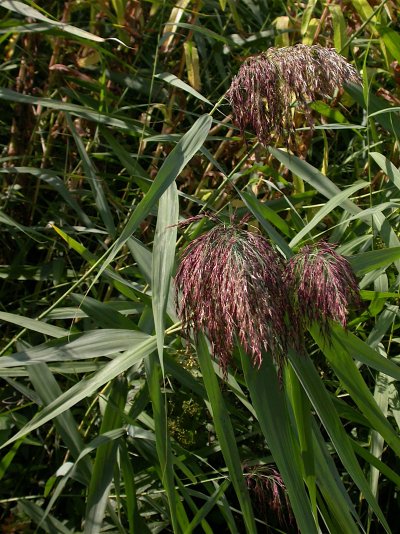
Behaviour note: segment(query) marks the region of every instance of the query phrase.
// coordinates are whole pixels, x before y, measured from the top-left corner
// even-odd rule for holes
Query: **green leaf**
[[[368,107],[364,98],[363,89],[358,85],[352,84],[350,85],[346,85],[346,90],[356,101],[360,105],[365,109],[367,109],[369,116],[376,116],[376,120],[387,130],[393,133],[397,139],[400,138],[400,123],[397,110],[388,105],[387,101],[372,94],[368,95]]]
[[[118,441],[116,440],[98,447],[89,486],[86,507],[86,512],[84,534],[98,534],[102,529],[103,520],[114,471],[118,446]],[[110,394],[107,400],[106,408],[103,416],[100,431],[100,435],[119,428],[122,426],[124,409],[128,391],[126,378],[120,377],[116,377],[113,381]]]
[[[48,515],[43,519],[45,512],[38,505],[31,501],[23,498],[19,500],[19,506],[24,514],[26,514],[33,522],[37,524],[41,524],[41,530],[49,534],[75,534],[75,532],[67,528],[61,521],[57,520],[54,516]]]
[[[197,345],[197,353],[202,374],[208,397],[214,425],[223,456],[243,514],[243,518],[248,534],[257,533],[250,499],[244,479],[241,464],[239,453],[236,445],[236,441],[230,417],[224,402],[212,364],[211,357],[204,335],[200,333]]]
[[[310,108],[313,109],[325,117],[339,124],[335,124],[317,125],[326,127],[328,129],[336,129],[331,127],[333,126],[350,128],[359,126],[355,125],[350,125],[344,115],[338,110],[332,107],[328,104],[322,101],[315,101],[310,104]],[[330,8],[337,7],[341,14],[340,6],[330,6]]]
[[[333,40],[336,51],[346,57],[347,57],[348,46],[346,48],[347,34],[346,29],[347,31],[346,21],[342,10],[340,5],[336,4],[329,4],[329,10],[332,18],[333,32],[334,36]]]
[[[364,531],[360,519],[357,514],[353,504],[347,492],[337,468],[329,450],[330,444],[325,443],[318,426],[314,420],[313,429],[313,448],[318,488],[322,494],[327,505],[327,510],[333,517],[339,526],[342,532],[348,534],[358,534]]]
[[[368,187],[367,183],[363,181],[359,181],[342,191],[333,197],[327,202],[324,205],[316,214],[308,224],[299,232],[296,235],[289,244],[291,248],[295,247],[302,239],[305,236],[322,220],[332,211],[337,207],[342,205],[346,199],[357,191],[364,188]]]
[[[77,201],[64,184],[64,183],[55,172],[48,169],[41,169],[30,167],[11,167],[0,169],[0,173],[7,174],[29,174],[38,178],[47,184],[60,194],[60,195],[71,208],[75,211],[82,222],[84,224],[88,227],[92,227],[93,224],[88,216],[84,212]]]
[[[312,507],[304,486],[301,469],[302,463],[300,456],[300,450],[291,430],[290,416],[288,412],[283,390],[279,383],[277,374],[270,354],[264,354],[263,362],[260,368],[254,367],[246,353],[240,348],[241,360],[246,382],[261,429],[284,481],[299,530],[308,534],[317,533],[317,528],[312,513]]]
[[[18,432],[4,444],[0,448],[4,447],[12,443],[61,414],[85,398],[92,395],[99,388],[141,360],[156,349],[156,338],[154,336],[121,354],[107,364],[90,378],[79,382],[66,391],[42,410],[40,413],[35,416]]]
[[[122,247],[137,228],[142,220],[146,217],[164,193],[203,144],[207,136],[212,123],[212,118],[208,115],[202,115],[195,123],[187,133],[180,140],[165,160],[149,190],[135,209],[124,228],[121,234],[110,250],[99,273],[103,272],[114,258]]]
[[[151,354],[145,363],[147,382],[152,404],[156,441],[156,447],[159,466],[159,476],[167,495],[172,526],[174,533],[178,533],[186,528],[189,522],[179,499],[179,496],[175,488],[174,479],[173,458],[171,448],[171,443],[168,431],[166,400],[160,386],[161,372],[161,367],[156,354]]]
[[[68,333],[68,331],[64,329],[59,327],[53,326],[37,319],[32,319],[22,316],[5,312],[0,312],[0,320],[12,323],[27,329],[38,332],[51,337],[58,338],[65,337]]]
[[[264,206],[252,195],[246,192],[239,192],[240,195],[243,201],[250,211],[256,218],[260,223],[271,239],[282,252],[286,258],[290,258],[293,254],[292,250],[290,248],[285,241],[270,223],[266,219],[265,215]],[[274,219],[273,223],[277,221]],[[270,219],[272,217],[267,217]]]
[[[324,175],[314,167],[305,161],[280,149],[269,147],[268,149],[271,154],[282,163],[297,176],[301,178],[322,194],[329,199],[333,198],[341,193],[341,191],[328,177]],[[344,199],[340,206],[352,214],[357,214],[362,210],[350,200]]]
[[[49,28],[56,28],[76,37],[82,38],[97,42],[105,42],[105,39],[96,35],[71,25],[51,19],[45,16],[39,11],[24,3],[17,0],[1,0],[0,7],[4,8],[24,16],[24,17],[36,19],[46,23]]]
[[[129,132],[133,135],[139,136],[148,135],[150,131],[137,121],[113,116],[102,113],[97,110],[93,110],[88,107],[52,99],[26,95],[6,88],[0,87],[0,99],[16,103],[40,106],[58,111],[62,111],[84,118],[97,124],[102,124]]]
[[[395,247],[391,248],[379,249],[346,257],[355,273],[359,276],[382,267],[387,267],[400,259],[400,247]]]
[[[387,48],[396,61],[400,62],[400,34],[391,28],[380,24],[377,27],[378,32],[380,33]]]
[[[155,78],[159,79],[180,89],[190,94],[196,98],[210,105],[213,105],[210,101],[189,85],[184,82],[171,73],[164,72],[162,73],[155,74]]]
[[[46,364],[39,363],[29,368],[29,377],[36,391],[44,405],[49,405],[63,393],[53,375],[49,370]],[[54,422],[57,430],[74,459],[77,460],[84,447],[84,442],[78,430],[78,426],[71,412],[69,409],[55,418]],[[91,467],[90,462],[80,466],[82,469],[83,479],[86,483],[90,478]]]
[[[130,175],[135,178],[141,188],[145,192],[147,192],[152,182],[150,176],[127,150],[121,145],[117,141],[107,128],[101,128],[101,132],[114,153]]]
[[[225,480],[215,491],[207,500],[203,507],[200,508],[191,522],[187,528],[184,534],[191,534],[195,528],[199,525],[212,509],[230,485],[230,480]]]
[[[318,327],[314,326],[311,331],[313,337],[326,357],[329,361],[335,373],[363,414],[369,421],[372,428],[377,430],[393,450],[400,456],[400,439],[397,434],[380,409],[352,358],[350,354],[340,341],[339,343],[334,335],[328,344],[321,334]]]
[[[78,336],[75,335],[76,339],[71,340],[72,335],[61,340],[49,342],[0,358],[0,368],[6,368],[24,365],[31,365],[40,362],[74,361],[105,356],[109,357],[115,355],[119,352],[134,348],[151,339],[151,336],[140,331],[119,329],[99,329],[92,331],[88,331]]]
[[[73,122],[67,112],[66,117],[68,127],[72,134],[78,150],[86,177],[88,179],[99,214],[110,236],[115,237],[116,230],[110,208],[103,190],[102,181],[97,172],[84,146],[82,139],[77,132]]]
[[[70,298],[77,303],[78,309],[83,311],[85,315],[92,318],[95,322],[96,326],[106,329],[122,329],[130,331],[138,330],[136,324],[117,310],[102,302],[94,298],[77,294],[71,293]],[[143,334],[138,331],[139,338]]]
[[[179,204],[176,184],[173,182],[160,199],[159,204],[156,229],[153,246],[152,263],[152,305],[157,342],[158,352],[162,373],[164,375],[163,353],[165,322],[165,316],[170,290],[171,278],[174,262],[177,231],[177,226],[179,214]]]
[[[400,380],[400,366],[388,359],[383,357],[366,343],[350,332],[345,330],[338,324],[332,324],[332,334],[334,339],[338,341],[341,345],[351,356],[355,360],[361,362],[373,368],[398,380]]]
[[[400,191],[400,172],[390,160],[381,154],[377,152],[370,152],[370,155],[376,162],[386,174]]]
[[[366,499],[387,532],[391,532],[385,517],[376,500],[370,490],[369,485],[357,461],[348,437],[327,391],[308,355],[299,355],[291,349],[288,352],[288,358],[296,373],[318,416],[322,422],[332,442],[332,444],[346,469]]]

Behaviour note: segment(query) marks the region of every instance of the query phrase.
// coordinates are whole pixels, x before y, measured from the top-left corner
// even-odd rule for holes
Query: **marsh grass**
[[[200,6],[128,2],[94,4],[50,1],[38,5],[2,1],[0,90],[1,196],[0,290],[2,339],[0,364],[1,520],[2,530],[29,532],[227,532],[279,531],[279,513],[259,509],[260,497],[272,501],[278,479],[280,501],[289,503],[294,517],[283,531],[346,533],[396,531],[399,511],[397,463],[400,452],[398,397],[398,275],[400,270],[398,115],[397,63],[399,55],[394,4],[349,3],[343,12],[335,5],[306,7],[290,2],[285,12],[264,2],[219,5],[205,2]],[[298,157],[286,150],[254,144],[254,131],[246,131],[251,107],[241,92],[243,121],[235,124],[227,94],[233,80],[259,76],[254,58],[280,55],[284,75],[295,74],[297,115],[276,112],[260,136],[266,144],[274,133],[295,136]],[[300,295],[296,307],[302,313],[306,352],[288,348],[280,379],[276,367],[285,351],[281,303],[287,296],[276,282],[283,262],[293,266],[294,278],[315,284],[307,306]],[[324,283],[334,285],[342,297],[314,306],[320,287],[303,251],[312,251],[323,238]],[[308,54],[307,61],[329,86],[313,86],[301,65],[305,51],[314,50],[321,62]],[[349,264],[361,290],[362,306],[349,306],[356,294]],[[176,311],[172,278],[186,298]],[[232,213],[248,218],[247,227],[229,223]],[[319,328],[328,316],[331,325],[329,344]],[[247,485],[255,477],[265,482],[275,477],[275,486]],[[360,71],[363,83],[335,92],[345,81],[358,81]],[[259,120],[269,120],[264,103]],[[228,93],[234,108],[238,96]],[[198,217],[208,210],[215,218]]]

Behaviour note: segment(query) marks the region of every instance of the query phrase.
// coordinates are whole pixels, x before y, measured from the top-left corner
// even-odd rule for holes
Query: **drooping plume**
[[[292,326],[296,327],[301,337],[303,331],[315,321],[325,336],[329,338],[329,324],[331,320],[341,323],[346,328],[348,311],[351,307],[360,305],[360,299],[359,290],[356,278],[347,259],[335,252],[335,245],[321,241],[315,244],[306,245],[294,256],[289,261],[284,274],[284,281],[291,299],[291,306]]]
[[[282,526],[286,526],[293,521],[293,517],[290,502],[288,498],[287,490],[280,474],[274,467],[266,465],[260,465],[250,466],[244,465],[244,475],[248,489],[255,502],[256,507],[263,517],[267,518],[271,513],[276,516],[279,522]]]
[[[260,142],[267,146],[274,139],[281,138],[294,141],[295,129],[293,118],[293,108],[303,112],[307,123],[312,127],[312,112],[309,106],[311,102],[321,98],[332,97],[336,91],[346,83],[361,83],[361,79],[355,68],[333,49],[315,45],[310,46],[300,44],[283,48],[271,48],[259,55],[250,57],[242,64],[237,75],[233,79],[227,97],[231,103],[236,121],[242,132],[249,125],[253,128]]]
[[[283,264],[279,256],[263,237],[245,230],[240,224],[231,224],[227,225],[220,223],[211,230],[192,241],[183,253],[178,271],[175,278],[178,313],[183,323],[183,328],[187,335],[192,331],[195,335],[201,331],[207,335],[211,344],[213,355],[218,358],[220,366],[225,373],[231,359],[236,337],[251,358],[254,365],[261,366],[263,351],[270,351],[279,364],[283,356],[287,337],[284,316],[286,309],[286,297],[282,287]]]

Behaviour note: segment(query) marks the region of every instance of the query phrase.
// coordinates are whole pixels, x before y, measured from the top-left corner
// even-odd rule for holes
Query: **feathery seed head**
[[[302,330],[315,321],[320,327],[325,336],[329,338],[329,324],[330,320],[336,321],[346,328],[348,311],[351,306],[359,306],[361,302],[356,278],[348,261],[342,256],[335,252],[335,245],[323,241],[314,244],[306,245],[288,262],[283,278],[292,301],[291,306],[291,313],[294,320],[293,324],[298,327],[300,337],[302,337]]]
[[[227,96],[232,106],[237,123],[243,132],[248,124],[253,127],[260,142],[267,146],[272,140],[282,136],[290,141],[295,142],[295,131],[292,106],[296,102],[296,109],[304,113],[307,123],[312,127],[312,114],[309,103],[319,98],[330,97],[345,83],[361,83],[361,79],[355,68],[333,49],[314,45],[310,46],[300,44],[282,48],[271,48],[260,54],[246,59],[233,79]]]
[[[281,526],[292,522],[293,518],[292,512],[285,485],[279,472],[275,468],[265,465],[248,466],[244,465],[244,475],[250,494],[254,496],[255,502],[259,510],[263,516],[267,516],[268,509],[272,511],[278,519]]]
[[[186,336],[192,331],[195,336],[201,331],[207,335],[211,344],[213,355],[218,358],[221,369],[226,373],[236,339],[240,341],[241,345],[251,358],[254,365],[260,366],[262,362],[262,351],[270,351],[279,364],[283,356],[286,340],[284,315],[286,310],[285,295],[282,286],[283,263],[278,255],[264,238],[243,229],[243,223],[227,225],[220,223],[211,230],[192,241],[183,253],[175,280],[177,306]]]

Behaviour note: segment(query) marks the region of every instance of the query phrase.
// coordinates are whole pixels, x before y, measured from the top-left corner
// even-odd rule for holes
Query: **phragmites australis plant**
[[[178,313],[183,323],[183,329],[188,337],[192,331],[195,337],[200,332],[205,333],[210,341],[213,355],[217,358],[222,370],[225,374],[237,339],[256,367],[262,364],[263,351],[269,351],[280,366],[285,349],[287,335],[285,326],[286,296],[282,286],[283,262],[264,237],[244,229],[242,223],[217,224],[214,228],[193,240],[183,252],[175,280]]]
[[[337,321],[345,328],[347,324],[347,317],[350,307],[359,306],[361,302],[356,278],[348,260],[334,250],[336,246],[323,240],[317,243],[303,246],[297,254],[291,258],[286,267],[283,279],[291,302],[291,314],[293,319],[292,323],[302,338],[302,332],[314,322],[318,324],[322,333],[329,339],[330,327],[330,321]]]
[[[231,104],[237,124],[242,132],[249,125],[253,128],[260,142],[267,145],[281,136],[295,144],[295,127],[293,119],[293,110],[303,112],[307,125],[312,126],[312,111],[308,104],[320,98],[333,97],[336,91],[346,83],[361,83],[360,77],[355,68],[333,49],[315,45],[298,45],[281,48],[271,48],[261,54],[250,57],[243,62],[227,93],[227,97]]]

